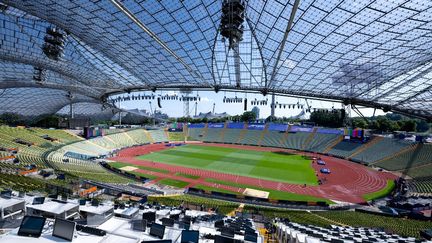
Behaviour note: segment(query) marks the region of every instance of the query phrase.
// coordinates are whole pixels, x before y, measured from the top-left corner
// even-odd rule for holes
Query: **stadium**
[[[432,3],[428,1],[340,0],[313,1],[293,0],[183,0],[100,0],[96,1],[0,0],[0,242],[179,242],[255,242],[259,243],[290,242],[428,242],[432,240],[432,54]]]

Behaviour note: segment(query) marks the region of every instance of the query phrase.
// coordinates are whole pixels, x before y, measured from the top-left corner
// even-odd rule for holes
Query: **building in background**
[[[252,112],[256,114],[256,119],[259,119],[260,115],[259,117],[260,113],[260,109],[256,106],[255,105],[252,109]]]

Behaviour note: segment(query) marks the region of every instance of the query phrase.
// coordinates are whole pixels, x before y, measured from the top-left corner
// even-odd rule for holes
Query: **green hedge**
[[[238,203],[229,202],[220,200],[209,199],[196,196],[188,195],[180,195],[182,196],[162,197],[155,197],[149,196],[148,199],[149,202],[157,202],[164,205],[173,206],[178,206],[184,202],[186,203],[193,204],[198,206],[203,205],[208,208],[218,208],[220,214],[227,214],[239,207]]]

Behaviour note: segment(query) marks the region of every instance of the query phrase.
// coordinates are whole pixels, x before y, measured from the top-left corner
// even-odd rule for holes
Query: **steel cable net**
[[[301,1],[293,15],[294,1],[258,0],[244,1],[244,28],[243,39],[238,44],[238,56],[228,50],[228,43],[222,41],[220,31],[222,1],[134,1],[130,0],[90,1],[48,1],[0,0],[0,88],[24,87],[40,89],[39,85],[53,89],[71,91],[98,101],[105,94],[122,92],[129,89],[174,88],[188,87],[213,89],[217,87],[256,91],[265,90],[294,95],[341,100],[347,100],[372,107],[387,108],[397,111],[432,119],[432,95],[432,2],[419,0],[401,1],[378,0],[374,1],[329,0]],[[43,53],[44,38],[49,27],[56,27],[66,32],[64,51],[59,60],[50,59]],[[34,73],[35,67],[45,70],[43,84],[35,84]],[[293,16],[291,29],[286,28]],[[0,106],[5,101],[0,97]]]

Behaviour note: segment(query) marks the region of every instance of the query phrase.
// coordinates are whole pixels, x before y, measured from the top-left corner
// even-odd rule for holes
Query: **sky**
[[[269,116],[271,111],[270,107],[271,95],[263,96],[260,94],[247,94],[239,92],[228,92],[220,91],[218,94],[213,91],[199,91],[198,94],[202,100],[197,102],[197,114],[212,111],[214,103],[215,105],[215,113],[219,113],[226,112],[231,115],[243,114],[244,110],[244,103],[224,103],[223,101],[224,97],[228,98],[232,98],[236,97],[245,99],[245,96],[248,100],[247,108],[249,112],[253,107],[250,102],[252,100],[263,100],[268,99],[267,105],[259,105],[260,113],[260,118],[265,118]],[[160,110],[157,106],[157,100],[152,100],[152,109],[158,109],[172,117],[181,117],[184,115],[183,111],[183,101],[175,100],[162,100],[161,103],[162,108]],[[141,109],[150,110],[149,100],[131,100],[129,101],[122,101],[120,107],[124,109]],[[338,102],[330,102],[308,99],[309,105],[313,108],[324,108],[331,109],[333,106],[336,110],[342,108],[342,104]],[[276,117],[288,117],[298,115],[302,110],[297,108],[292,109],[284,108],[276,108],[275,113]],[[275,101],[284,104],[297,104],[298,102],[306,107],[305,99],[288,97],[276,96]],[[167,94],[172,95],[176,94],[181,96],[180,92],[168,91],[156,91],[156,95],[163,95]],[[372,116],[374,110],[370,108],[362,108],[361,111],[365,116]],[[190,114],[192,117],[195,113],[195,102],[190,102]],[[145,94],[150,95],[151,91],[146,92],[134,92],[129,95]],[[381,115],[386,114],[381,110],[377,110],[375,115]],[[190,96],[196,96],[198,92],[194,91]],[[358,116],[355,112],[350,112],[353,117]],[[125,96],[126,94],[119,96]]]

